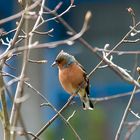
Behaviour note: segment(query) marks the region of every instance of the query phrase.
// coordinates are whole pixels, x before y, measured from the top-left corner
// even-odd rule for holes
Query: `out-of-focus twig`
[[[49,120],[49,122],[44,125],[37,133],[35,136],[39,137],[46,129],[46,127],[47,129],[49,125],[57,118],[58,118],[59,114],[60,114],[68,107],[72,100],[73,100],[74,96],[73,95],[69,97],[71,98],[68,99],[68,101],[61,109],[53,118]],[[31,139],[33,140],[37,139],[35,138]]]
[[[136,22],[134,10],[130,7],[128,9],[127,7],[128,14],[129,12],[132,18],[132,25],[135,26]]]
[[[140,51],[119,51],[115,50],[117,51],[112,51],[112,53],[120,55],[129,55],[130,54],[131,55],[140,54]],[[98,53],[98,51],[101,52],[107,52],[105,53],[111,52],[109,51],[111,50],[107,49],[102,48],[104,49],[100,48],[96,48],[98,47],[95,48]]]
[[[49,62],[46,60],[34,60],[28,59],[29,62],[39,64],[43,64]]]
[[[7,59],[9,58],[7,57],[11,57],[11,54],[7,53],[9,52],[9,50],[13,49],[16,42],[18,38],[20,32],[23,24],[24,23],[24,19],[25,11],[27,10],[23,11],[22,16],[19,23],[13,38],[7,45],[8,45],[8,47],[1,55],[2,58],[4,58],[5,54],[9,54],[10,55],[6,57],[8,58]],[[3,40],[1,38],[2,43],[4,44]]]
[[[70,127],[70,128],[74,134],[76,136],[77,140],[81,140],[80,136],[79,136],[75,130],[69,122],[69,121],[73,116],[75,114],[75,110],[73,113],[66,121],[65,117],[64,117],[59,113],[60,112],[56,110],[51,104],[47,103],[46,106],[50,106],[55,112],[59,114],[59,115],[68,127]],[[46,104],[41,104],[44,106]],[[46,126],[46,128],[47,128],[47,127]]]
[[[128,125],[128,130],[125,136],[124,140],[130,140],[132,135],[134,132],[134,130],[135,132],[137,128],[140,127],[140,121],[135,121],[137,122],[130,122],[126,125]]]
[[[74,5],[74,0],[72,0],[69,6],[65,11],[60,13],[59,15],[55,15],[55,16],[46,20],[43,20],[36,28],[36,29],[43,25],[45,23],[50,21],[55,20],[60,17],[61,17],[66,13],[72,8],[74,7],[73,3]],[[46,6],[43,6],[43,10],[44,8]]]
[[[50,30],[46,32],[34,31],[32,32],[40,35],[46,35],[50,36],[50,32],[51,33],[55,30],[53,29]]]
[[[129,109],[131,106],[133,99],[134,96],[137,88],[136,84],[131,95],[128,103],[125,110],[122,118],[118,129],[115,137],[115,140],[119,140],[122,128],[123,128],[124,124],[124,122],[128,114],[129,110]],[[139,76],[137,81],[139,81],[140,76]]]
[[[80,38],[85,32],[87,29],[89,21],[91,17],[91,13],[89,12],[86,13],[86,14],[84,23],[82,28],[79,33],[76,34],[69,38],[64,40],[51,42],[42,44],[36,44],[36,43],[32,45],[33,44],[30,44],[30,48],[24,47],[15,48],[11,50],[10,50],[3,55],[0,55],[0,60],[4,58],[2,57],[6,57],[8,54],[12,54],[16,52],[20,52],[28,49],[35,49],[48,48],[52,48],[65,44],[72,45],[75,40]],[[31,33],[30,31],[30,34],[33,34],[34,30],[33,29]]]
[[[140,87],[139,82],[136,81],[127,71],[127,70],[113,63],[111,59],[110,61],[107,57],[108,53],[103,52],[103,57],[104,59],[108,64],[109,65],[118,73],[120,74],[118,75],[122,76],[120,77],[127,81],[131,83],[133,83],[137,86]]]
[[[16,27],[16,31],[12,40],[10,43],[10,47],[11,45],[10,49],[14,48],[14,46],[17,40],[22,27],[22,26],[24,22],[24,20],[25,16],[24,18],[26,9],[25,10],[22,14],[22,16],[19,23],[18,24],[17,29]]]
[[[22,16],[24,10],[16,14],[6,18],[0,20],[0,25],[15,19],[20,18],[18,17]],[[27,11],[31,10],[35,8],[40,4],[41,0],[36,0],[36,2],[35,2],[31,5],[29,6],[27,10],[29,10]]]
[[[123,43],[125,42],[123,41],[127,39],[127,38],[136,27],[140,25],[140,22],[138,22],[131,30],[127,32],[123,38],[113,47],[114,48],[110,50],[110,53],[109,51],[106,57],[110,56],[112,52],[116,49]],[[93,74],[94,72],[95,74],[95,72],[100,65],[104,62],[107,63],[104,59],[103,57],[102,59],[90,73],[89,76]],[[92,48],[93,47],[89,45],[85,47],[89,48],[92,52],[94,52],[100,59],[101,57],[100,56],[96,51],[96,49]],[[109,65],[115,73],[116,71],[119,76],[120,74],[115,70],[117,69],[115,69],[110,65]]]
[[[16,132],[21,136],[28,136],[26,135],[31,136],[37,140],[41,140],[31,132],[28,132],[23,130],[23,131]]]
[[[3,89],[5,87],[3,79],[2,73],[0,73],[0,93],[1,105],[3,114],[2,112],[3,117],[2,115],[3,119],[3,121],[2,121],[4,136],[4,140],[10,140],[10,127],[9,118],[7,106],[6,100],[5,93]],[[4,68],[3,67],[4,61],[1,61],[0,64],[0,69]]]
[[[99,103],[97,102],[109,101],[107,100],[117,99],[123,97],[129,96],[133,93],[132,92],[128,92],[126,93],[122,93],[115,95],[103,97],[95,98],[90,98],[92,102]],[[140,89],[136,90],[135,94],[139,94],[140,93]]]
[[[23,56],[23,60],[22,69],[20,75],[20,80],[17,85],[16,91],[13,104],[12,107],[10,118],[10,123],[11,127],[15,128],[17,125],[17,123],[19,119],[19,114],[21,106],[22,103],[20,102],[21,103],[16,103],[16,100],[21,97],[23,96],[24,92],[24,81],[26,73],[27,63],[28,63],[29,51],[28,49],[24,50]],[[25,48],[30,48],[29,47],[29,40],[30,36],[28,36],[29,30],[29,21],[27,18],[25,21],[25,32],[28,37],[25,40],[24,44]],[[16,138],[16,134],[14,130],[13,133],[11,135],[11,140],[15,140]],[[26,1],[26,3],[25,12],[23,13],[28,13],[28,6],[29,8],[28,2],[30,1]]]

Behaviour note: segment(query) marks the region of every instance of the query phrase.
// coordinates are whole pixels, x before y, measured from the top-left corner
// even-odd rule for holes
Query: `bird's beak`
[[[58,62],[54,61],[51,66],[53,67],[57,65],[57,63]]]

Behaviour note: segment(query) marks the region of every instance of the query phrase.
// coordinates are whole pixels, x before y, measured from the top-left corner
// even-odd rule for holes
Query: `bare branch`
[[[132,40],[125,40],[122,42],[127,43],[135,43],[140,41],[139,37],[138,39]]]
[[[50,33],[51,33],[55,30],[53,29],[50,30],[46,32],[33,31],[33,33],[35,33],[41,35],[46,35],[51,36]]]
[[[140,51],[113,51],[111,52],[119,55],[127,55],[131,54],[135,55],[136,54],[140,54]],[[106,52],[107,53],[111,51],[108,49],[104,49],[96,47],[96,49],[95,47],[96,51],[102,52]]]
[[[128,92],[126,93],[122,93],[115,95],[103,97],[97,98],[90,98],[91,100],[92,101],[96,103],[99,102],[106,101],[119,98],[129,96],[133,93],[132,92]],[[136,94],[140,93],[140,89],[139,89],[135,91],[135,95]]]
[[[24,10],[16,14],[1,20],[0,21],[0,25],[10,21],[18,18],[22,16]],[[28,7],[27,11],[31,10],[35,8],[40,4],[41,0],[36,0],[36,2],[35,2],[30,6]]]
[[[108,54],[108,53],[103,52],[103,57],[104,59],[108,64],[109,65],[117,72],[118,72],[121,77],[125,80],[131,83],[133,83],[139,87],[140,87],[139,83],[137,81],[136,82],[134,78],[133,80],[133,77],[127,72],[128,71],[115,64],[110,60],[107,58]]]
[[[36,28],[36,29],[43,25],[45,23],[50,21],[55,20],[60,17],[64,15],[66,13],[72,8],[73,8],[73,2],[75,1],[72,1],[68,8],[63,12],[60,12],[62,13],[58,15],[43,21],[43,22],[40,23]],[[44,6],[43,7],[44,9]]]
[[[53,118],[49,120],[49,122],[44,125],[38,132],[35,136],[39,137],[46,129],[47,127],[48,129],[48,127],[59,115],[60,114],[68,107],[72,100],[73,100],[74,96],[73,95],[71,96],[70,97],[67,102],[61,109]],[[35,138],[31,139],[33,140],[37,139]],[[79,140],[80,140],[80,139],[79,138]]]
[[[20,81],[18,83],[14,99],[14,102],[12,108],[10,119],[10,123],[12,127],[16,127],[18,119],[19,119],[19,112],[21,107],[21,103],[16,104],[18,103],[16,103],[17,98],[21,98],[19,97],[23,96],[24,92],[24,80],[23,80],[25,76],[27,65],[29,54],[29,53],[28,49],[26,50],[24,50],[23,59],[22,69],[21,72],[20,77]],[[25,48],[28,48],[29,48],[30,44],[31,36],[28,36],[29,30],[28,25],[29,27],[29,21],[27,18],[25,21],[25,31],[28,37],[28,38],[25,39]],[[16,134],[14,131],[12,135],[11,134],[11,139],[14,140],[16,136]],[[25,13],[28,13],[27,6],[28,8],[28,3],[26,3]]]
[[[118,129],[115,137],[115,140],[119,140],[122,128],[123,128],[124,124],[124,122],[128,114],[129,109],[131,106],[133,99],[134,96],[137,88],[136,84],[131,95],[128,103],[125,110],[121,121]],[[140,78],[139,76],[137,81],[139,81],[139,77]]]
[[[128,14],[129,12],[132,18],[132,24],[134,27],[136,23],[134,10],[130,7],[128,9],[127,7]]]
[[[127,133],[126,134],[124,139],[126,140],[130,140],[131,137],[134,132],[135,130],[136,132],[136,130],[140,125],[140,121],[135,121],[137,122],[128,123],[129,127],[130,127]]]
[[[10,128],[9,117],[7,108],[7,104],[4,90],[3,89],[5,85],[4,84],[3,78],[1,72],[0,75],[0,94],[1,104],[3,115],[3,126],[4,136],[4,140],[9,140],[10,138]],[[1,70],[3,65],[2,62],[0,68],[1,66]]]
[[[88,16],[88,15],[92,13],[87,12],[86,17],[85,15],[85,20],[82,28],[80,32],[69,38],[61,41],[56,41],[48,43],[40,44],[37,45],[36,43],[31,45],[31,43],[29,48],[27,47],[14,48],[14,49],[7,51],[1,55],[0,56],[0,60],[4,58],[5,56],[6,58],[9,54],[13,54],[13,53],[22,51],[30,49],[36,49],[38,48],[39,49],[48,47],[46,48],[53,48],[58,46],[61,45],[65,44],[72,45],[73,41],[80,38],[85,32],[87,30],[88,24],[89,21],[91,16]],[[88,20],[87,15],[89,18]],[[31,33],[32,35],[32,32]]]
[[[28,61],[32,63],[43,64],[49,62],[46,60],[34,60],[28,59]]]
[[[72,114],[68,117],[67,121],[69,122],[71,118],[75,115],[76,111],[74,110]]]
[[[140,117],[138,113],[136,113],[132,110],[131,109],[130,107],[129,110],[137,119],[140,119]]]

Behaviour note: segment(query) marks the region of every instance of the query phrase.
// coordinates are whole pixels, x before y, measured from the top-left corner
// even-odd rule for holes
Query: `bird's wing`
[[[83,71],[83,74],[84,78],[87,83],[87,85],[85,89],[88,96],[88,98],[90,93],[89,92],[89,78],[87,76],[86,70],[84,68],[80,63],[79,64],[77,60],[76,64],[77,62],[77,66],[78,64]]]
[[[87,75],[86,71],[82,65],[76,60],[76,64],[81,67],[81,68],[86,75]]]

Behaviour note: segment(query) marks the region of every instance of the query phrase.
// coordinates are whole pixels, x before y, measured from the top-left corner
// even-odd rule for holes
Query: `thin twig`
[[[22,16],[24,10],[22,11],[21,11],[18,13],[8,17],[0,20],[0,25],[10,21],[18,18]],[[26,9],[29,11],[35,8],[40,4],[41,0],[36,0],[36,2],[35,2],[30,6]]]
[[[130,7],[128,9],[127,7],[128,14],[129,12],[132,18],[132,25],[135,26],[136,22],[134,10]]]
[[[46,101],[46,103],[45,104],[41,104],[41,106],[46,105],[51,107],[62,119],[62,121],[63,119],[65,123],[70,127],[72,131],[75,135],[78,140],[80,140],[80,137],[79,136],[70,123],[68,122],[67,121],[63,116],[62,114],[61,116],[61,113],[48,101],[44,95],[43,95],[30,84],[26,82],[24,83],[29,87],[34,91],[36,91],[34,92],[38,94],[36,95],[38,95]],[[42,132],[50,125],[53,121],[50,123],[49,124]],[[56,119],[55,117],[54,121]]]
[[[140,117],[138,113],[135,113],[130,107],[129,111],[138,119],[140,119]]]
[[[133,99],[134,96],[137,88],[136,84],[131,95],[128,103],[125,110],[121,121],[118,129],[115,137],[115,140],[119,140],[122,128],[123,128],[124,124],[124,122],[128,114],[129,110],[129,109],[131,106]],[[140,78],[139,76],[137,81],[139,81],[139,77]]]
[[[22,14],[22,16],[19,23],[18,24],[18,28],[17,26],[16,31],[12,40],[10,43],[10,47],[11,45],[10,49],[14,48],[14,46],[18,38],[20,32],[25,19],[24,20],[25,16],[24,18],[26,10],[25,8],[25,10]]]
[[[91,98],[89,99],[93,102],[101,102],[115,99],[123,97],[129,96],[133,93],[131,92],[125,92],[127,93],[122,93],[115,95],[108,96],[104,97],[95,98]],[[38,95],[43,96],[43,95],[30,84],[28,82],[24,81],[26,85],[36,92]],[[3,75],[2,73],[3,76],[8,76],[12,78],[17,78],[17,77],[9,73],[7,73],[3,71],[2,70]],[[140,89],[137,89],[135,92],[135,94],[139,94],[140,93]],[[46,98],[45,97],[41,97],[45,100],[46,102]],[[48,103],[48,100],[47,101]]]
[[[72,114],[68,117],[67,121],[69,122],[71,118],[75,115],[76,111],[74,110]]]
[[[80,136],[79,136],[75,130],[69,122],[70,119],[72,118],[76,111],[74,111],[72,115],[66,120],[65,117],[64,117],[59,113],[60,112],[56,110],[51,104],[47,103],[48,104],[42,104],[43,106],[46,105],[51,107],[55,112],[59,114],[59,115],[65,123],[72,131],[73,132],[77,139],[77,140],[81,140]]]
[[[43,14],[51,14],[57,12],[58,8],[59,10],[61,6],[62,6],[63,2],[59,2],[54,9],[54,10],[47,12],[43,12]]]
[[[61,109],[54,117],[50,119],[48,123],[47,123],[39,130],[35,136],[39,137],[46,129],[46,127],[47,129],[49,125],[57,118],[58,118],[59,114],[60,114],[68,107],[72,100],[73,100],[74,96],[73,95],[69,97],[71,98],[68,99],[68,101]],[[35,140],[37,138],[34,138],[31,140]]]
[[[93,102],[99,102],[106,101],[119,98],[129,96],[133,93],[132,92],[128,92],[126,93],[122,93],[115,95],[103,97],[95,98],[91,98],[89,99]],[[140,92],[139,88],[138,90],[135,91],[135,94],[139,94]]]
[[[67,9],[63,12],[62,12],[58,15],[53,17],[46,20],[45,20],[38,25],[36,29],[40,27],[41,25],[42,27],[42,23],[43,24],[50,21],[54,20],[60,17],[61,17],[66,13],[72,8],[73,8],[74,1],[71,1],[71,3]],[[43,8],[44,10],[44,5]]]
[[[26,50],[24,50],[23,66],[22,69],[20,79],[24,78],[26,68],[27,64],[28,57],[29,53],[28,54],[28,49]],[[21,80],[18,84],[16,93],[15,97],[15,101],[17,97],[20,97],[23,92],[23,81]],[[15,125],[17,120],[18,119],[14,116],[17,116],[15,112],[15,106],[16,106],[14,102],[13,106],[10,119],[10,122],[14,124],[12,125]],[[28,39],[26,39],[27,41],[25,43],[25,47],[28,48],[29,44]],[[35,6],[35,7],[41,2],[39,1],[38,1],[34,4],[36,5],[32,5],[30,6]],[[30,7],[29,7],[25,9],[25,13],[26,12],[31,9],[30,8]],[[27,26],[25,29],[26,34],[28,34],[28,28]],[[28,25],[27,21],[28,22],[27,20],[25,25],[26,25],[29,26]]]
[[[49,35],[50,37],[50,33],[51,33],[55,30],[53,29],[50,30],[46,32],[34,31],[32,32],[40,35]]]
[[[9,92],[8,87],[15,83],[16,81],[17,83],[20,79],[19,78],[12,75],[8,73],[3,72],[1,72],[6,74],[4,75],[2,73],[2,76],[11,76],[9,77],[15,78],[7,83],[6,84],[5,86],[0,89],[1,93],[2,92],[5,90],[6,90],[9,97],[13,105],[13,100],[14,100],[11,94],[10,92],[9,94],[10,90]],[[23,129],[25,132],[26,128],[24,122],[20,113],[19,111],[19,122],[20,122]],[[29,140],[30,140],[28,135],[25,135],[26,139]]]
[[[5,65],[12,69],[12,70],[16,70],[16,68],[15,68],[6,62],[5,61]]]
[[[47,48],[45,47],[49,48],[53,48],[64,44],[72,45],[75,40],[80,38],[85,32],[87,29],[89,21],[91,17],[88,15],[92,15],[91,14],[90,12],[87,12],[85,16],[85,20],[82,28],[80,31],[80,32],[69,38],[64,40],[51,42],[42,44],[40,44],[36,45],[38,44],[33,45],[35,44],[31,45],[30,43],[30,48],[25,47],[15,48],[11,50],[10,50],[7,52],[1,55],[0,56],[0,60],[3,59],[3,58],[9,56],[7,55],[12,54],[18,52],[19,52],[30,49],[36,49]],[[33,29],[31,33],[30,31],[30,34],[33,34],[33,30],[34,31]]]
[[[5,87],[2,74],[0,74],[0,96],[2,109],[3,115],[3,126],[4,136],[4,140],[10,140],[10,127],[9,118],[7,106],[6,100],[5,93],[3,89],[3,87]],[[3,62],[2,61],[0,66],[2,70],[3,64]]]
[[[31,132],[25,132],[23,129],[23,133],[22,131],[20,135],[25,135],[23,136],[29,135],[36,139],[37,140],[41,140]]]
[[[12,41],[9,42],[8,47],[4,52],[4,53],[1,54],[1,57],[5,56],[5,54],[8,54],[9,50],[14,48],[14,46],[18,38],[18,36],[20,32],[22,26],[24,22],[24,20],[25,10],[22,14],[22,17],[21,18],[18,26],[14,36],[12,40]],[[2,40],[1,39],[1,41],[2,41]]]
[[[124,139],[126,140],[130,140],[131,137],[134,132],[135,130],[136,132],[136,130],[140,125],[140,121],[136,121],[138,122],[132,122],[132,123],[127,133],[126,134]],[[130,124],[130,123],[129,122],[129,124]]]
[[[125,40],[122,42],[127,43],[136,43],[140,41],[139,37],[138,39],[132,40]]]
[[[140,54],[140,53],[139,49],[138,51],[113,51],[111,52],[119,55],[126,55],[133,54],[131,55],[139,54]],[[111,51],[108,49],[107,50],[100,48],[97,47],[95,48],[98,53],[98,51],[101,52],[106,52],[107,53]]]
[[[121,45],[124,41],[130,34],[133,30],[134,29],[140,24],[140,22],[138,22],[131,30],[127,32],[125,36],[114,46],[112,50],[110,50],[110,53],[109,51],[106,57],[110,56],[111,53]],[[102,59],[90,73],[89,76],[93,74],[94,72],[95,74],[95,72],[100,65],[104,62],[106,62],[103,58]],[[90,50],[96,54],[97,54],[93,48],[91,47],[93,46],[84,46],[86,47],[90,49]],[[111,66],[110,64],[110,68],[111,67],[113,71],[115,71],[117,70],[112,67]],[[99,55],[98,56],[99,58]],[[119,74],[119,73],[118,72],[118,74]]]
[[[28,60],[29,52],[28,50],[24,50],[23,59],[22,69],[21,72],[20,77],[20,81],[18,83],[14,99],[14,103],[13,104],[11,113],[10,120],[11,127],[16,127],[19,116],[19,112],[21,107],[21,103],[16,104],[18,103],[16,103],[17,98],[19,98],[23,95],[24,91],[24,80],[23,80],[25,76],[27,65]],[[25,21],[25,31],[27,35],[29,32],[29,22],[27,18]],[[28,48],[29,46],[29,40],[27,37],[25,40],[25,48]],[[12,135],[11,134],[11,139],[14,140],[15,140],[16,134],[14,131]],[[28,5],[28,1],[25,9],[25,13],[29,12],[28,11],[27,9]]]
[[[28,61],[32,63],[43,64],[49,62],[46,60],[34,60],[28,59]]]
[[[139,87],[140,87],[139,83],[127,72],[127,70],[113,63],[111,59],[110,61],[107,57],[108,53],[103,52],[103,57],[104,59],[108,64],[109,65],[116,71],[114,72],[120,73],[118,74],[122,77],[121,78],[131,83],[133,83]]]
[[[16,29],[13,29],[7,32],[3,32],[1,35],[0,33],[0,37],[2,37],[6,36],[11,33],[16,31]]]

